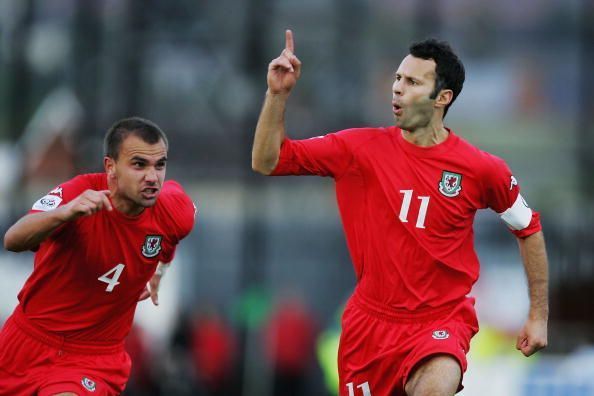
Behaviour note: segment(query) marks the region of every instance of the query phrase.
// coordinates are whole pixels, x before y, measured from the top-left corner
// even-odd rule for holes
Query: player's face
[[[125,212],[132,214],[141,212],[143,208],[150,207],[154,205],[160,192],[165,178],[167,155],[167,147],[163,140],[155,144],[146,143],[140,138],[134,135],[129,135],[121,144],[118,160],[112,160],[111,165],[106,162],[106,167],[111,166],[111,171],[107,169],[109,175],[115,182],[116,190],[112,195],[112,200],[121,200]]]
[[[393,113],[395,117],[395,125],[410,132],[425,127],[430,123],[435,111],[435,99],[431,99],[430,97],[434,89],[436,76],[435,69],[436,65],[433,60],[427,60],[408,55],[401,63],[395,75],[395,79],[392,89],[393,94],[392,99]]]

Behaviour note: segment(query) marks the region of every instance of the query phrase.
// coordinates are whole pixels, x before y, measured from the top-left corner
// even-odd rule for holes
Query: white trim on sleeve
[[[521,194],[518,194],[517,199],[511,207],[505,211],[499,214],[501,218],[511,229],[516,230],[522,230],[526,228],[530,223],[532,218],[532,210],[528,206]]]

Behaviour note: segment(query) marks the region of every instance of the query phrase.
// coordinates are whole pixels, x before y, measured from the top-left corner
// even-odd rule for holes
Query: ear
[[[112,157],[105,156],[104,159],[104,169],[109,178],[111,178],[115,177],[115,161]]]
[[[453,97],[453,91],[450,89],[444,89],[439,92],[439,93],[436,98],[435,105],[436,107],[441,108],[445,108],[452,101]]]

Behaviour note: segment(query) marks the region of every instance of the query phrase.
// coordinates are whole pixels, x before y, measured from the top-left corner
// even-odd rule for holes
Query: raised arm
[[[529,356],[541,349],[547,346],[548,301],[548,263],[544,239],[542,230],[525,238],[518,238],[519,247],[525,270],[528,282],[530,301],[530,308],[528,318],[517,340],[516,348],[522,352],[525,356]]]
[[[4,237],[4,246],[6,250],[17,252],[34,249],[48,237],[54,231],[63,224],[79,217],[92,214],[102,209],[112,210],[112,206],[108,198],[110,193],[109,190],[99,191],[87,190],[64,206],[60,206],[53,210],[27,214],[8,229]]]
[[[301,71],[301,63],[294,53],[294,43],[291,29],[285,32],[286,45],[280,56],[271,61],[268,68],[267,80],[268,88],[260,116],[256,128],[252,152],[252,166],[253,170],[266,175],[270,174],[277,165],[280,153],[280,149],[285,133],[285,126],[284,117],[286,102],[291,91],[298,79]]]

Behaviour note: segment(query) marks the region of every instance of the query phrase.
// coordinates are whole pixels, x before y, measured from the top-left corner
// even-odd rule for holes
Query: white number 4
[[[413,190],[400,190],[400,193],[404,194],[403,200],[399,216],[399,219],[403,222],[408,222],[408,214],[413,194]],[[417,198],[421,200],[419,211],[416,223],[416,227],[424,229],[425,228],[424,224],[426,216],[430,198],[429,196],[420,196]]]
[[[356,386],[356,387],[361,389],[363,394],[363,396],[371,396],[371,392],[370,387],[368,382],[365,382],[361,384]],[[349,396],[355,396],[355,393],[353,381],[349,383],[347,383],[348,393],[349,391]]]
[[[115,286],[119,284],[118,280],[125,267],[125,264],[118,264],[107,272],[102,275],[98,278],[99,281],[104,282],[108,284],[105,290],[107,292],[112,292]],[[111,273],[114,275],[110,277]]]

